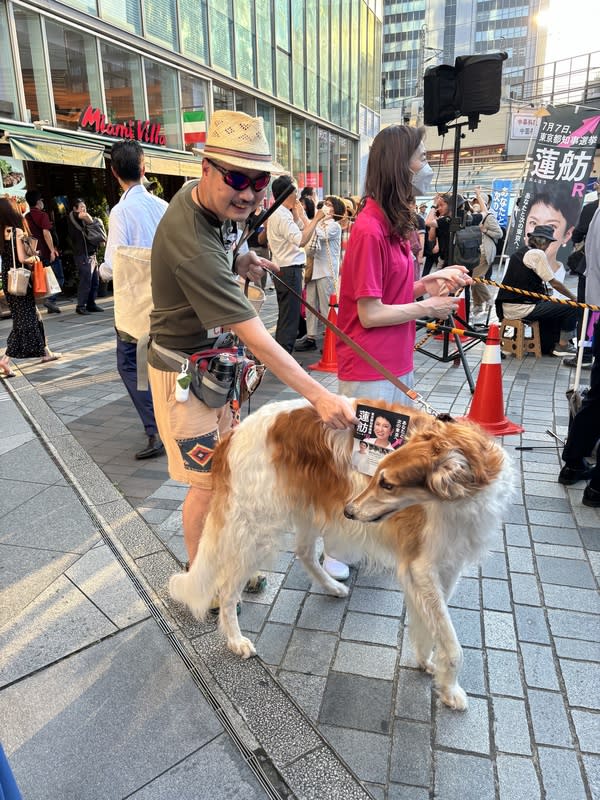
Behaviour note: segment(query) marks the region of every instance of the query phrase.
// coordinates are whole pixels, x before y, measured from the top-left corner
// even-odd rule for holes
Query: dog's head
[[[364,491],[354,498],[345,506],[344,513],[347,518],[367,522],[379,522],[412,505],[443,501],[459,501],[473,496],[476,492],[489,485],[498,475],[502,467],[504,456],[502,449],[479,429],[467,424],[433,422],[429,430],[417,433],[410,437],[406,444],[382,459],[375,474]]]

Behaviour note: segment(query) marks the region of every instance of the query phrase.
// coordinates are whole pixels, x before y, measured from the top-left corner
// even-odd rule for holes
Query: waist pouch
[[[243,352],[240,348],[232,347],[217,348],[206,350],[187,356],[160,346],[153,342],[152,347],[166,363],[171,365],[190,377],[189,388],[195,396],[210,408],[219,408],[230,402],[239,407],[244,402],[254,393],[260,384],[265,371],[265,366]]]

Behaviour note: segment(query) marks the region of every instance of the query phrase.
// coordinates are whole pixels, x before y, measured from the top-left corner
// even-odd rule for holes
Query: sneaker
[[[307,351],[312,351],[317,349],[316,341],[313,339],[307,337],[304,341],[299,343],[295,345],[295,350],[300,352]]]
[[[560,343],[554,346],[553,353],[554,356],[559,357],[572,356],[577,354],[577,350],[572,344],[568,343],[565,345],[561,345]]]
[[[90,304],[86,306],[88,312],[92,313],[103,312],[104,312],[104,308],[94,303],[95,304]]]
[[[572,485],[582,480],[587,480],[591,478],[591,475],[594,468],[582,463],[581,467],[570,467],[566,465],[562,467],[558,477],[558,482],[564,485]]]
[[[329,576],[339,581],[346,581],[349,577],[350,571],[348,565],[331,557],[324,553],[323,556],[323,568]]]
[[[600,490],[595,489],[589,484],[583,492],[582,501],[585,506],[596,508],[600,508]]]
[[[593,364],[593,356],[584,354],[582,362],[582,369],[591,369]],[[573,356],[575,357],[566,358],[562,361],[562,365],[569,367],[576,368],[577,364],[577,356]]]
[[[45,308],[46,308],[48,313],[56,313],[60,314],[61,310],[58,305],[53,300],[47,299],[44,303]]]
[[[89,315],[90,313],[85,306],[76,306],[75,310],[77,314],[82,315]]]

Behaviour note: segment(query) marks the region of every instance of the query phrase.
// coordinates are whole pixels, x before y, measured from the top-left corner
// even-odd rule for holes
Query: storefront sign
[[[592,168],[600,130],[600,111],[596,113],[588,107],[568,105],[552,109],[550,115],[542,118],[513,229],[509,237],[506,252],[511,254],[526,242],[526,236],[536,224],[548,224],[552,226],[560,247],[568,244],[582,206]]]
[[[96,133],[121,139],[136,140],[148,144],[166,146],[166,138],[161,132],[161,125],[147,120],[130,120],[120,123],[114,123],[107,119],[100,109],[89,106],[80,114],[79,127],[85,130],[92,130]]]
[[[528,139],[537,134],[539,129],[540,121],[540,117],[525,113],[517,112],[512,115],[511,126],[511,139]]]

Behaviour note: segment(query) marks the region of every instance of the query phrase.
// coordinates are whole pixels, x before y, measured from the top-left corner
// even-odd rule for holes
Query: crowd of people
[[[380,131],[371,145],[362,198],[318,197],[310,187],[299,191],[293,177],[274,162],[261,119],[228,110],[213,114],[202,155],[202,179],[187,182],[168,204],[146,191],[143,150],[136,142],[121,142],[112,147],[111,171],[123,194],[110,213],[108,234],[101,221],[88,213],[84,200],[76,198],[67,219],[79,276],[76,312],[84,316],[103,310],[96,302],[99,278],[114,279],[113,262],[121,247],[151,248],[150,275],[153,305],[148,356],[149,390],[138,387],[137,336],[117,328],[116,355],[120,374],[144,427],[148,443],[135,457],[149,458],[166,453],[169,476],[189,486],[183,506],[183,533],[189,564],[194,559],[212,496],[212,461],[215,444],[238,420],[228,402],[215,408],[190,391],[183,401],[177,385],[190,355],[213,349],[221,331],[229,331],[290,388],[311,401],[326,427],[351,429],[357,422],[351,397],[407,403],[407,397],[341,341],[337,341],[338,393],[334,394],[312,378],[291,354],[318,349],[321,332],[317,319],[308,311],[303,329],[302,298],[326,315],[332,294],[339,300],[338,324],[345,333],[411,388],[417,318],[445,319],[458,309],[458,293],[491,268],[504,233],[491,209],[491,199],[478,189],[471,202],[459,195],[437,194],[431,205],[416,205],[415,198],[428,195],[433,174],[427,159],[423,128],[395,124]],[[557,259],[557,250],[578,230],[575,212],[547,191],[533,198],[527,222],[527,244],[511,256],[505,280],[510,286],[544,294],[547,283],[567,298],[574,298],[564,283],[564,267]],[[29,193],[29,219],[24,219],[6,199],[0,199],[0,224],[3,228],[2,271],[4,288],[12,265],[29,263],[39,255],[61,282],[60,255],[46,218],[40,193]],[[502,289],[495,298],[498,317],[541,322],[543,352],[569,355],[580,312],[542,300],[524,299]],[[58,358],[48,347],[38,303],[30,286],[24,296],[6,296],[14,319],[0,371],[10,377],[10,358],[39,357],[43,363]],[[559,480],[564,483],[592,476],[583,501],[600,506],[600,480],[587,466],[590,437],[582,436],[577,418],[564,454],[566,465]],[[451,214],[455,207],[462,223],[477,226],[482,235],[479,263],[471,268],[450,263]],[[242,289],[239,277],[264,285],[267,269],[273,274],[278,306],[277,330],[273,339]],[[234,249],[241,227],[264,206],[269,184],[275,201],[285,198],[254,235],[250,249]],[[599,378],[596,361],[581,418],[598,420]],[[325,553],[324,567],[336,578],[346,579],[349,568],[332,553]],[[597,213],[585,234],[600,262],[600,221]],[[386,419],[380,416],[373,445],[390,447]],[[476,307],[481,310],[493,302],[489,291],[480,285],[473,288]],[[37,247],[31,254],[25,248],[30,232],[37,234]],[[588,281],[588,294],[597,301],[598,277]],[[128,301],[114,281],[115,307]],[[57,313],[56,296],[44,300],[48,313]],[[265,576],[256,575],[248,590],[261,590]],[[104,262],[98,265],[97,252],[104,247]]]

